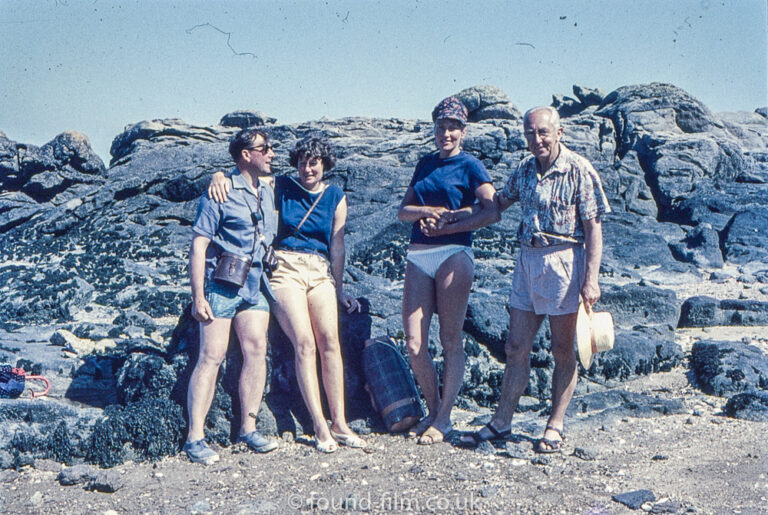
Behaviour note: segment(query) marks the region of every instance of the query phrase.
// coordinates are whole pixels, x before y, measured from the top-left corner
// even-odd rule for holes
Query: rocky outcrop
[[[220,121],[220,125],[228,127],[246,128],[250,127],[267,125],[276,123],[277,119],[269,116],[260,111],[244,110],[227,113]]]
[[[762,325],[768,325],[768,302],[733,299],[720,300],[705,296],[688,298],[682,305],[678,327],[707,327],[721,325],[745,325],[749,326]]]
[[[511,101],[506,93],[498,87],[487,85],[466,88],[455,95],[460,99],[468,109],[468,120],[471,122],[478,122],[483,120],[498,119],[521,120],[521,113]]]
[[[765,354],[756,347],[739,342],[700,341],[694,344],[691,356],[691,368],[697,380],[705,392],[721,396],[726,396],[747,391],[760,390],[768,390],[768,361]]]
[[[0,276],[5,302],[0,305],[0,328],[10,333],[37,324],[57,324],[45,337],[61,347],[29,345],[35,352],[23,355],[27,367],[50,374],[63,399],[44,404],[20,403],[23,408],[1,411],[0,444],[15,465],[35,456],[110,465],[126,459],[152,459],[177,451],[184,425],[185,390],[197,348],[197,325],[190,317],[186,259],[196,206],[214,171],[231,168],[226,144],[239,127],[264,125],[280,145],[272,168],[278,173],[291,173],[287,153],[296,140],[312,132],[323,132],[339,150],[339,162],[326,179],[344,189],[348,201],[346,290],[362,299],[364,313],[342,319],[346,388],[357,422],[375,426],[358,361],[362,342],[370,335],[390,334],[402,343],[401,300],[409,226],[396,220],[396,212],[419,157],[433,150],[432,124],[427,120],[349,118],[282,125],[260,112],[240,111],[224,116],[220,125],[205,128],[176,119],[144,121],[130,125],[114,139],[109,169],[93,153],[84,136],[66,132],[40,148],[0,138]],[[760,126],[761,113],[717,115],[683,91],[667,84],[622,87],[609,94],[574,85],[573,114],[563,114],[564,143],[591,160],[603,180],[613,213],[604,220],[604,257],[600,272],[603,297],[596,309],[612,311],[617,327],[615,352],[598,355],[592,367],[579,373],[604,387],[680,365],[685,358],[672,333],[679,321],[746,323],[763,311],[718,301],[709,319],[686,307],[667,287],[708,279],[711,268],[740,263],[744,281],[768,282],[763,225],[768,201],[768,131]],[[506,305],[519,246],[516,236],[520,208],[512,206],[499,223],[475,232],[476,277],[464,326],[467,370],[459,404],[471,410],[498,403],[508,325]],[[464,148],[485,163],[497,189],[527,151],[520,112],[503,91],[491,86],[479,86],[456,93],[468,106],[471,120]],[[310,429],[294,378],[292,347],[274,326],[270,333],[270,380],[258,424],[269,433]],[[241,360],[236,342],[232,342],[206,428],[211,441],[230,445],[237,427],[236,379]],[[549,398],[552,367],[547,322],[535,340],[527,391],[530,409],[544,409]],[[28,348],[16,343],[0,347],[0,359],[13,362]],[[438,320],[430,332],[430,349],[442,369]],[[162,413],[168,424],[153,426],[152,413]],[[610,402],[631,402],[620,396]]]

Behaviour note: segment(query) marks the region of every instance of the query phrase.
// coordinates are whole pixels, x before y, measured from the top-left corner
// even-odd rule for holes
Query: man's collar
[[[558,142],[559,150],[558,155],[554,162],[543,172],[539,172],[539,165],[538,161],[534,158],[536,168],[539,175],[543,177],[555,172],[563,172],[568,170],[568,168],[564,166],[567,159],[566,155],[569,151],[565,145],[561,142]]]
[[[245,189],[247,190],[252,189],[243,176],[241,171],[236,167],[231,176],[232,184],[233,188],[238,189]],[[253,186],[257,189],[261,186],[260,181],[256,177],[256,184]]]

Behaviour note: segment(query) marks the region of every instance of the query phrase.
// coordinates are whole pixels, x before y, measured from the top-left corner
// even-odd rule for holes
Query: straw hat
[[[611,314],[607,312],[592,312],[591,316],[587,314],[582,303],[579,307],[576,331],[576,342],[578,351],[579,359],[585,369],[589,369],[593,360],[594,354],[612,349],[614,345],[614,329],[613,320]]]

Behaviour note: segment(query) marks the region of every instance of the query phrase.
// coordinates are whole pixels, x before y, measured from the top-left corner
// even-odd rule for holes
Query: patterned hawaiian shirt
[[[560,142],[560,154],[550,168],[541,174],[535,157],[531,156],[521,161],[509,178],[500,194],[509,200],[521,202],[522,218],[518,234],[519,241],[524,245],[533,245],[532,241],[536,238],[545,240],[551,244],[571,241],[580,243],[584,242],[583,220],[595,219],[611,211],[597,172],[588,160],[572,151]]]

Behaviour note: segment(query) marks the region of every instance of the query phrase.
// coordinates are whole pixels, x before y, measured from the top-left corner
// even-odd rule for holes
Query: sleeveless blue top
[[[344,193],[338,186],[332,185],[327,186],[322,198],[302,226],[299,231],[294,234],[294,230],[299,224],[321,192],[313,193],[305,189],[293,178],[285,176],[276,176],[275,181],[275,207],[279,212],[279,224],[274,246],[278,249],[309,253],[318,253],[329,259],[334,213],[339,203],[344,197]]]

